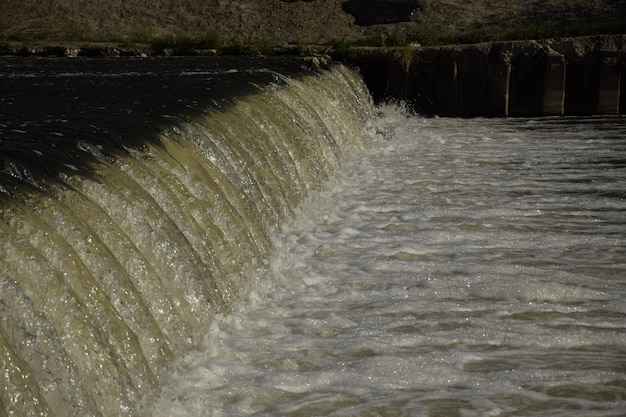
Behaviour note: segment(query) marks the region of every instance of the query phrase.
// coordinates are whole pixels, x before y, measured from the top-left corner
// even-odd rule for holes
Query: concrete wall
[[[397,48],[358,48],[346,59],[359,67],[375,100],[396,99],[404,100],[420,113],[444,116],[477,117],[507,117],[612,114],[626,114],[626,35],[607,35],[591,37],[535,41],[524,41],[430,48],[413,47]]]

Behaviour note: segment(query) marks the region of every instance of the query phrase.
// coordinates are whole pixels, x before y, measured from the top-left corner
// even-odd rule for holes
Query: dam
[[[408,108],[419,109],[417,81],[421,66],[394,53],[357,70],[335,62],[289,57],[235,57],[1,58],[0,78],[0,416],[196,416],[547,415],[577,417],[620,415],[626,405],[625,303],[626,123],[619,110],[573,116],[531,111],[524,117],[423,117]],[[459,94],[461,67],[457,60],[447,77],[425,103],[434,107],[460,109],[468,96]],[[406,104],[383,104],[388,97],[404,100]],[[511,97],[508,116],[519,105]]]

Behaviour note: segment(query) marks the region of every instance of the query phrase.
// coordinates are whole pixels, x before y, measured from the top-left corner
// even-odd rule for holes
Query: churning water
[[[428,119],[410,116],[396,108],[384,105],[368,126],[373,141],[366,150],[354,154],[339,175],[329,181],[321,192],[313,193],[276,241],[267,276],[260,277],[231,312],[211,322],[201,348],[175,363],[160,401],[151,410],[153,416],[612,416],[626,414],[626,119],[620,117],[517,119]]]

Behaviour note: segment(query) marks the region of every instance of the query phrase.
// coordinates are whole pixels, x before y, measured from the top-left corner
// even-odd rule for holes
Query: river
[[[358,73],[339,64],[320,71],[295,58],[185,58],[163,59],[0,59],[0,387],[0,415],[84,417],[405,416],[447,417],[488,416],[621,416],[626,408],[626,121],[623,116],[485,119],[425,118],[395,105],[374,105]]]

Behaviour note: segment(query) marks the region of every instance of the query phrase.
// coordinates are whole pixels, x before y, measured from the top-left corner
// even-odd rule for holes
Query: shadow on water
[[[187,57],[183,58],[125,59],[87,59],[3,58],[0,63],[0,189],[6,196],[20,182],[38,186],[41,176],[57,182],[61,172],[88,174],[87,164],[103,157],[111,157],[130,149],[140,149],[147,143],[160,144],[160,132],[164,126],[172,126],[210,111],[223,111],[233,103],[233,99],[258,91],[261,86],[284,84],[284,76],[298,76],[312,73],[302,62],[294,58],[268,57],[228,57],[210,58]]]

